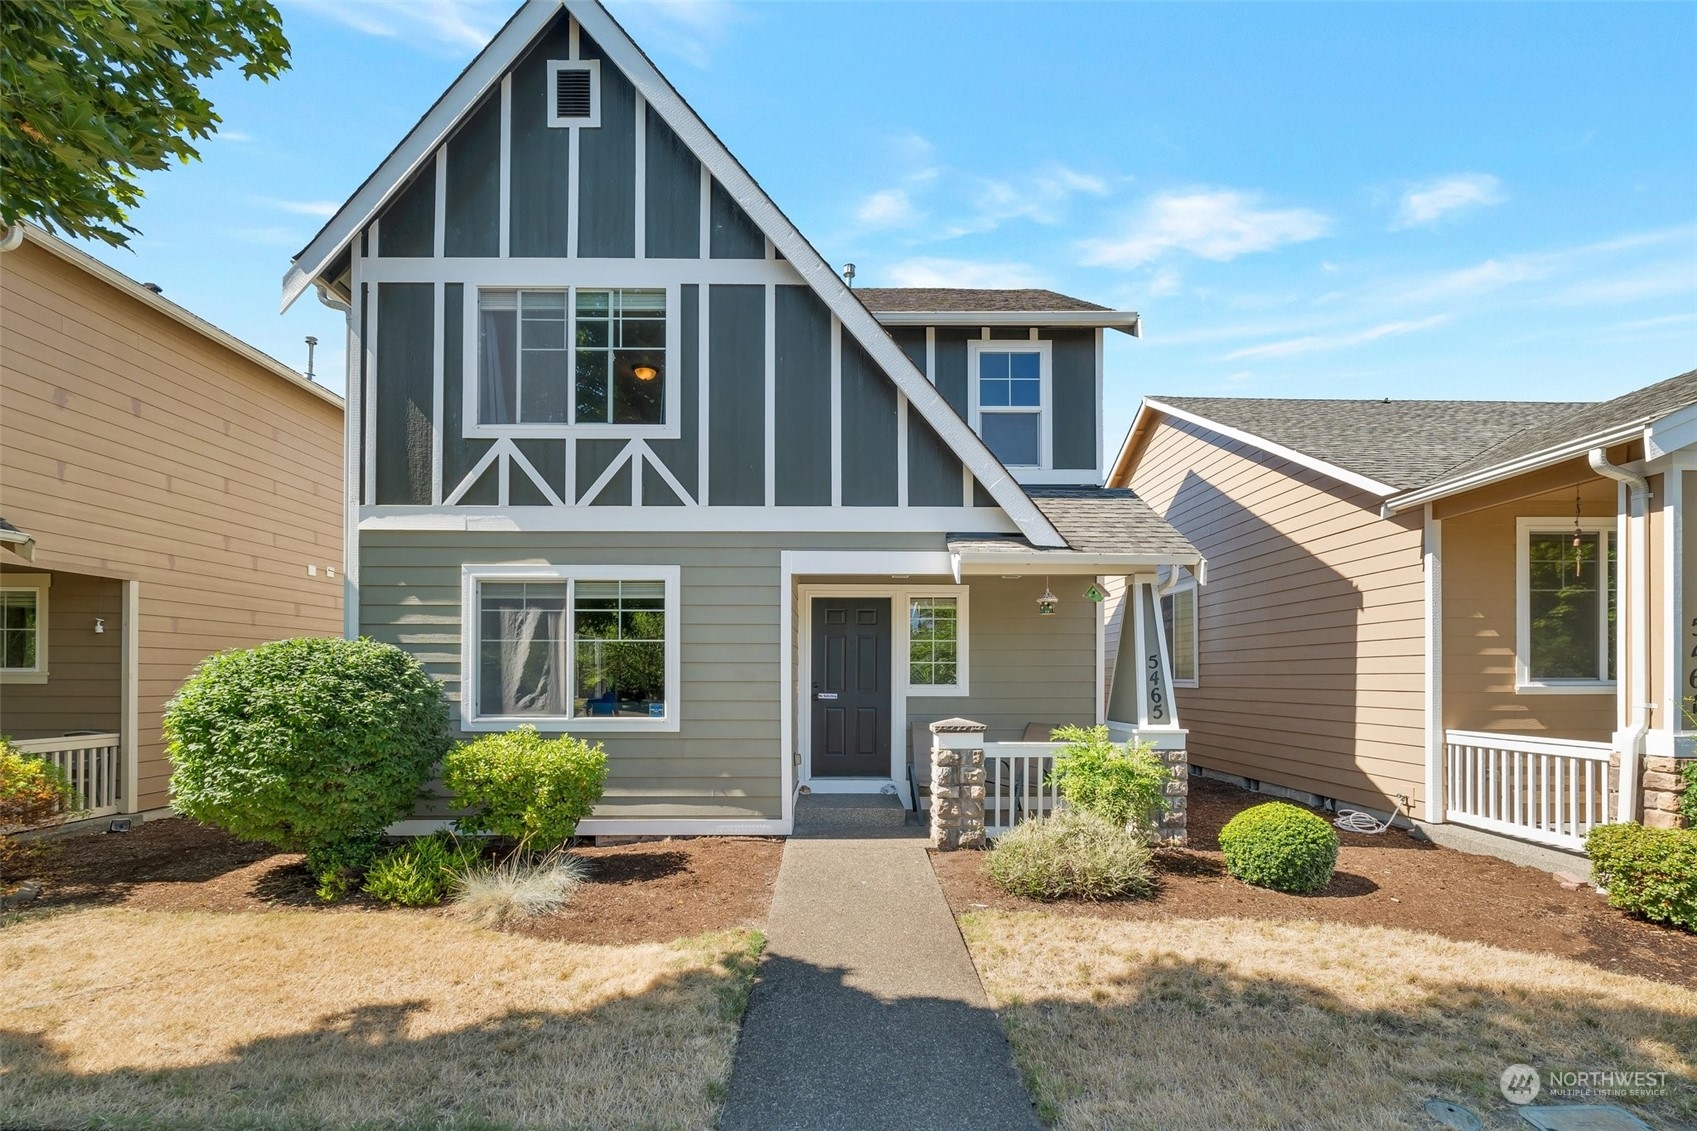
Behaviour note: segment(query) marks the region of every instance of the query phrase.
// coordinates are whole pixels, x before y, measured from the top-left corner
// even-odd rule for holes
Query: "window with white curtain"
[[[477,422],[486,426],[594,424],[659,425],[665,421],[667,373],[667,294],[663,288],[561,288],[553,289],[484,289],[478,293],[477,356]]]

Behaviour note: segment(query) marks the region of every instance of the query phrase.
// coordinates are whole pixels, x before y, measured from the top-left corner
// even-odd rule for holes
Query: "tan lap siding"
[[[1199,687],[1176,690],[1180,723],[1189,729],[1191,761],[1209,768],[1374,807],[1388,808],[1397,794],[1408,795],[1422,814],[1424,773],[1422,533],[1420,516],[1381,520],[1376,498],[1313,471],[1191,425],[1162,419],[1148,439],[1130,486],[1192,541],[1208,561],[1208,585],[1198,590]]]
[[[200,659],[217,650],[295,635],[341,634],[341,408],[210,340],[30,242],[0,260],[0,475],[4,517],[37,538],[36,567],[140,582],[138,714],[139,805],[145,810],[166,805],[169,770],[160,733],[162,708]],[[122,624],[109,620],[107,638],[116,642]]]

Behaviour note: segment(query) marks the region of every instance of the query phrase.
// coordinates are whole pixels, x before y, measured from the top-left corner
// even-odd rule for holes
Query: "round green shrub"
[[[1300,807],[1282,802],[1270,802],[1251,807],[1234,816],[1221,830],[1219,837],[1229,874],[1247,883],[1289,893],[1310,893],[1325,888],[1334,873],[1339,844],[1335,830],[1326,820]]]
[[[1165,786],[1170,777],[1167,767],[1153,753],[1153,745],[1147,742],[1113,743],[1107,726],[1082,727],[1071,724],[1054,730],[1052,739],[1068,744],[1056,757],[1050,778],[1071,807],[1092,812],[1120,826],[1135,825],[1140,832],[1152,832],[1163,806]]]
[[[384,827],[410,814],[421,787],[450,744],[447,710],[439,687],[407,652],[369,640],[300,638],[219,653],[203,661],[167,706],[164,721],[174,807],[189,817],[225,829],[237,837],[304,853],[326,899],[347,891],[378,848]]]
[[[1070,898],[1095,901],[1129,895],[1148,895],[1154,887],[1150,848],[1122,825],[1085,810],[1062,810],[1046,818],[1026,820],[998,839],[989,854],[987,870],[992,881],[1012,894],[1045,901]]]
[[[457,800],[473,812],[456,823],[461,831],[493,834],[514,840],[530,851],[545,852],[560,845],[574,835],[579,822],[590,814],[602,797],[608,767],[603,746],[565,735],[550,740],[542,738],[531,726],[510,731],[486,735],[455,747],[444,761],[443,782]]]

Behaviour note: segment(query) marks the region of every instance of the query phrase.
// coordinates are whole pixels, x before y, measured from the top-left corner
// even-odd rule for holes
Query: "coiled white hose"
[[[1352,809],[1339,809],[1333,823],[1336,827],[1343,830],[1370,835],[1380,835],[1390,827],[1401,810],[1402,803],[1399,799],[1390,817],[1381,823],[1369,813]]]

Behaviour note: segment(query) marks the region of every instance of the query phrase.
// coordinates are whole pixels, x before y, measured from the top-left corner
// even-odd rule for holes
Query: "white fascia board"
[[[527,0],[386,158],[295,258],[283,281],[281,310],[286,312],[293,303],[388,202],[436,150],[460,120],[499,79],[562,6],[559,0]]]
[[[1139,313],[1131,311],[996,311],[874,311],[873,316],[884,326],[940,326],[953,325],[979,327],[988,326],[1114,328],[1135,337],[1141,337]]]
[[[963,551],[956,554],[962,575],[997,574],[1012,568],[1049,571],[1057,573],[1089,572],[1102,570],[1119,571],[1146,571],[1165,566],[1198,567],[1202,560],[1199,554],[1091,553],[1068,551]]]
[[[847,285],[790,221],[600,3],[566,0],[565,6],[673,130],[821,298],[874,361],[892,378],[900,390],[1035,546],[1066,547],[1064,539],[982,441],[914,365]]]
[[[1646,428],[1645,437],[1646,459],[1656,459],[1690,447],[1697,446],[1697,403],[1673,412],[1653,422]]]
[[[1125,466],[1131,444],[1134,437],[1138,436],[1146,424],[1156,412],[1150,405],[1148,397],[1144,397],[1140,403],[1132,422],[1120,444],[1113,461],[1109,466],[1105,485],[1112,487],[1130,487],[1130,469]]]
[[[1396,495],[1400,489],[1305,453],[1284,446],[1251,433],[1230,427],[1202,416],[1182,410],[1152,398],[1145,398],[1144,407],[1190,423],[1231,439],[1245,443],[1270,454],[1322,473],[1343,483],[1354,486],[1383,498]]]
[[[1614,446],[1640,437],[1646,427],[1641,423],[1633,423],[1595,434],[1451,480],[1444,481],[1386,500],[1381,509],[1382,516],[1387,518],[1430,502],[1507,480],[1584,455],[1592,448]]]

